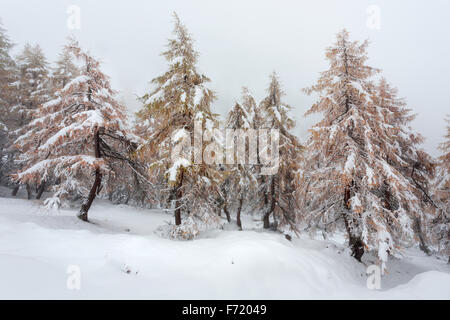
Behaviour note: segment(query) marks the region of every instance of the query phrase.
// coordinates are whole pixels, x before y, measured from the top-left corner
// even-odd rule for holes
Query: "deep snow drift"
[[[154,229],[168,221],[172,221],[172,216],[161,211],[138,209],[123,205],[115,206],[109,203],[96,200],[90,212],[91,224],[81,222],[75,216],[76,210],[62,210],[58,212],[49,212],[41,209],[39,201],[8,198],[0,198],[0,299],[22,298],[27,299],[106,299],[110,298],[133,299],[335,299],[343,298],[366,299],[450,299],[450,268],[445,261],[426,256],[417,249],[406,250],[402,260],[391,259],[388,264],[388,274],[381,279],[381,290],[368,290],[367,285],[366,265],[356,262],[349,254],[343,243],[344,237],[336,237],[334,241],[312,240],[306,237],[289,242],[280,233],[261,231],[258,221],[254,221],[250,215],[244,215],[244,231],[238,231],[232,226],[226,226],[224,231],[210,231],[191,241],[177,241],[164,239],[155,234]],[[74,265],[81,273],[79,290],[69,289],[67,285]]]

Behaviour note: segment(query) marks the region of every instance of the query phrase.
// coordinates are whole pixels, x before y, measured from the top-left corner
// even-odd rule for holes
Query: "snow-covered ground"
[[[123,205],[115,206],[105,201],[95,201],[90,213],[91,224],[81,222],[75,216],[77,210],[62,210],[58,213],[41,210],[39,201],[10,198],[0,198],[0,299],[110,299],[339,299],[450,299],[450,268],[445,261],[426,256],[417,249],[406,250],[402,260],[390,260],[388,267],[389,274],[382,278],[380,291],[367,289],[366,265],[356,262],[342,244],[344,238],[336,238],[332,241],[312,240],[306,237],[288,241],[280,233],[261,231],[251,216],[245,214],[243,222],[245,230],[240,232],[228,225],[224,231],[210,231],[191,241],[176,241],[161,238],[153,232],[160,225],[172,220],[171,216],[161,211],[138,209]],[[67,283],[74,279],[77,270],[80,271],[80,290],[69,289]]]

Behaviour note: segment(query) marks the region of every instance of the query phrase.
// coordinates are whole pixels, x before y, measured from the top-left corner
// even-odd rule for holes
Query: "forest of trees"
[[[345,232],[352,256],[360,262],[365,253],[373,255],[384,271],[389,256],[396,256],[403,248],[418,245],[424,252],[448,257],[450,253],[450,125],[444,133],[440,156],[437,160],[420,148],[424,138],[410,127],[415,116],[393,86],[381,74],[381,70],[367,65],[368,42],[353,41],[345,29],[337,34],[336,42],[326,49],[327,69],[322,71],[316,83],[304,90],[306,94],[315,94],[317,101],[309,107],[306,116],[318,112],[322,119],[313,126],[305,145],[292,133],[296,123],[290,114],[293,107],[283,102],[284,94],[276,72],[269,76],[266,97],[259,103],[245,86],[223,122],[211,110],[217,94],[209,87],[211,80],[197,69],[198,56],[187,28],[174,13],[174,32],[163,55],[167,61],[167,72],[153,77],[151,90],[140,98],[141,110],[131,119],[103,71],[100,64],[71,37],[54,64],[49,63],[39,45],[26,44],[19,55],[12,57],[13,43],[0,24],[0,184],[10,188],[13,196],[23,187],[29,199],[44,197],[43,203],[48,209],[67,205],[78,206],[80,219],[89,223],[89,209],[97,196],[116,203],[149,208],[161,208],[173,214],[174,222],[158,229],[165,236],[177,239],[192,239],[204,230],[223,227],[226,223],[236,224],[238,229],[244,228],[241,215],[249,211],[260,218],[262,228],[282,234],[289,240],[295,236],[320,232],[325,238],[335,232]],[[268,154],[277,158],[276,171],[266,173]],[[222,133],[234,132],[230,139]]]

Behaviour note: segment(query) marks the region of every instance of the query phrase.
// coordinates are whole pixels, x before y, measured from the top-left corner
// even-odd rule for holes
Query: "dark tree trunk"
[[[32,191],[30,186],[27,182],[26,187],[27,195],[27,199],[30,200],[32,196]]]
[[[43,181],[40,185],[38,189],[37,190],[36,200],[37,198],[38,200],[41,199],[43,193],[45,189],[45,181]]]
[[[88,212],[97,194],[100,192],[101,188],[102,175],[98,167],[95,171],[95,179],[92,187],[89,193],[88,198],[82,203],[80,211],[78,217],[83,221],[88,222]],[[95,155],[96,159],[101,157],[100,147],[100,143],[99,130],[97,129],[94,135]]]
[[[416,217],[414,221],[414,228],[419,238],[420,244],[419,243],[419,248],[428,255],[432,254],[431,253],[426,243],[424,235],[422,229],[421,225],[420,218]]]
[[[269,217],[271,212],[270,211],[266,213],[263,218],[263,225],[264,229],[269,229],[270,227],[270,222]]]
[[[18,191],[19,191],[20,186],[18,183],[14,188],[12,192],[12,196],[17,196]]]
[[[138,190],[138,195],[137,200],[140,202],[141,206],[144,206],[145,200],[145,192],[143,189],[143,188],[140,183],[139,178],[136,172],[134,170],[133,173],[135,185],[136,190]]]
[[[175,224],[177,225],[181,225],[181,206],[182,190],[182,186],[184,173],[182,170],[181,174],[180,181],[177,187],[175,195],[176,195],[176,199],[175,204],[176,205],[175,212]]]
[[[364,254],[364,244],[362,240],[358,237],[353,237],[351,247],[352,245],[352,256],[357,260],[360,262],[361,262],[362,257]]]
[[[385,206],[387,210],[392,211],[391,202],[391,195],[390,193],[388,184],[385,182],[384,181],[385,187],[384,192],[385,202]]]
[[[265,188],[264,193],[264,208],[266,208],[269,202],[268,195],[268,193],[265,187],[264,190]],[[265,182],[265,178],[263,176],[262,178],[262,184],[266,183]]]
[[[349,240],[349,247],[351,248],[353,257],[361,263],[361,259],[364,254],[364,244],[362,240],[359,236],[355,236],[352,231],[348,219],[347,215],[344,213],[343,218],[344,216],[344,222]],[[348,211],[349,209],[350,211],[349,205],[349,201],[351,197],[350,186],[348,186],[345,190],[344,199],[344,203]]]
[[[264,229],[268,229],[270,228],[270,224],[269,217],[271,212],[269,211],[270,212],[266,212],[263,217],[263,225]],[[263,200],[264,202],[263,209],[266,210],[268,203],[268,193],[266,189],[267,188],[264,188],[263,193]],[[257,162],[259,166],[261,163],[260,159],[259,146],[259,139],[257,139]],[[260,180],[262,185],[264,184],[266,180],[264,176],[261,176]]]
[[[237,226],[238,226],[240,230],[242,230],[241,215],[242,206],[243,202],[243,198],[241,197],[240,196],[239,203],[237,211]]]
[[[96,169],[95,174],[95,178],[94,183],[86,200],[82,205],[80,211],[79,215],[78,217],[83,221],[88,222],[88,212],[100,188],[102,178],[102,174],[100,173],[99,169]]]
[[[226,215],[227,220],[230,224],[231,220],[231,217],[227,207],[227,205],[225,202],[224,207],[225,208],[223,208]]]
[[[264,229],[269,229],[270,227],[270,221],[269,219],[271,214],[274,212],[275,208],[275,184],[274,179],[272,176],[271,183],[271,189],[270,193],[271,197],[271,204],[269,209],[264,216],[263,220],[264,224]]]

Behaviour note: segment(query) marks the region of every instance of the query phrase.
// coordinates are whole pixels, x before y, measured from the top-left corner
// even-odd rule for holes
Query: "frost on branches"
[[[44,181],[57,180],[58,184],[54,187],[55,191],[54,198],[47,200],[49,205],[60,202],[60,199],[73,194],[81,195],[84,199],[79,214],[80,219],[87,221],[87,214],[92,202],[102,189],[102,176],[114,173],[110,172],[111,162],[120,159],[121,155],[113,150],[113,144],[123,143],[122,150],[130,148],[130,142],[126,140],[127,136],[124,110],[114,97],[115,93],[111,88],[108,78],[99,70],[99,62],[86,53],[82,51],[76,42],[72,42],[65,48],[83,63],[80,75],[69,82],[60,90],[56,93],[57,97],[41,105],[29,125],[27,132],[16,140],[16,147],[22,151],[22,159],[27,165],[16,175],[16,179],[22,183],[33,183],[38,185]],[[108,141],[113,138],[114,143]]]
[[[219,211],[223,208],[229,223],[230,219],[229,209],[236,207],[236,222],[239,229],[242,230],[241,213],[245,204],[250,202],[257,190],[258,180],[258,175],[256,163],[250,163],[246,160],[247,154],[249,158],[256,156],[257,148],[251,150],[250,145],[256,147],[258,137],[255,131],[251,131],[254,127],[254,120],[256,112],[256,104],[254,99],[249,92],[247,88],[243,88],[241,102],[236,102],[234,106],[229,113],[224,127],[233,131],[233,136],[227,137],[226,153],[232,155],[234,159],[227,159],[227,165],[224,166],[224,178],[220,190]],[[255,153],[254,155],[250,155],[250,153]]]
[[[439,208],[437,216],[432,222],[432,236],[437,244],[437,251],[448,257],[448,261],[450,264],[450,124],[450,118],[447,118],[447,131],[444,142],[440,146],[441,151],[443,152],[439,159],[434,186],[435,197],[438,201]]]
[[[171,236],[178,238],[189,239],[196,235],[198,231],[210,226],[217,226],[219,219],[214,213],[212,194],[216,193],[216,188],[220,179],[220,175],[214,163],[214,152],[210,149],[216,137],[214,129],[218,127],[217,116],[211,112],[210,106],[215,97],[214,93],[205,85],[211,80],[197,71],[196,66],[198,55],[193,48],[193,41],[185,26],[181,22],[175,13],[175,20],[174,39],[169,39],[168,50],[162,53],[169,64],[169,71],[151,81],[156,88],[150,93],[141,98],[145,105],[140,114],[142,120],[147,121],[147,128],[152,132],[147,134],[147,142],[138,150],[146,155],[151,154],[149,168],[152,175],[163,176],[165,187],[168,191],[168,199],[171,203],[170,210],[174,210],[175,218],[175,226],[170,225],[167,233]],[[194,145],[190,142],[194,134],[199,134],[197,141],[208,141],[195,148],[201,152],[194,153]],[[202,132],[194,133],[194,121],[201,123]],[[200,161],[193,161],[192,154],[196,160],[200,156]]]
[[[18,56],[16,61],[19,79],[15,84],[17,91],[16,99],[18,102],[14,109],[16,113],[19,125],[27,124],[32,117],[32,110],[38,108],[40,104],[46,101],[49,97],[48,74],[48,63],[44,54],[39,45],[31,46],[30,44],[26,44],[22,53]]]
[[[59,90],[63,89],[67,83],[80,73],[79,72],[78,67],[73,63],[74,56],[68,49],[68,47],[64,47],[63,52],[56,64],[57,65],[50,77],[46,77],[44,83],[46,96],[39,99],[49,101],[58,97]],[[35,153],[27,156],[22,155],[25,151],[22,146],[26,146],[25,149],[30,148],[40,139],[35,136],[37,133],[35,123],[30,120],[25,126],[22,125],[15,131],[15,135],[18,136],[17,142],[15,150],[20,152],[16,162],[22,167],[26,166],[29,163],[36,163],[39,159],[39,154]],[[37,187],[36,199],[40,199],[45,189],[56,183],[56,179],[44,179]],[[39,117],[39,108],[37,107],[28,111],[31,119]],[[29,185],[27,182],[27,190],[29,190]]]
[[[65,87],[71,80],[79,76],[80,72],[78,67],[73,60],[74,60],[74,55],[69,46],[65,46],[62,51],[59,55],[58,59],[56,62],[56,66],[53,68],[50,80],[52,88],[56,91],[61,89]]]
[[[366,65],[368,41],[361,43],[349,40],[348,32],[344,30],[337,35],[337,42],[325,52],[331,67],[322,73],[316,85],[306,89],[306,93],[319,92],[321,97],[305,114],[322,113],[324,118],[312,128],[307,147],[308,151],[301,185],[297,191],[297,196],[303,209],[304,220],[308,226],[330,232],[342,227],[346,232],[353,256],[360,261],[365,251],[374,251],[383,270],[389,254],[396,254],[402,245],[418,242],[426,249],[422,223],[436,210],[428,193],[428,185],[433,173],[433,165],[430,157],[416,146],[422,141],[421,136],[410,129],[408,125],[413,118],[402,99],[396,97],[396,91],[383,80],[376,86],[371,82],[371,77],[380,71]]]
[[[50,91],[48,83],[48,62],[42,50],[39,45],[31,46],[30,44],[26,44],[22,52],[16,59],[16,71],[15,69],[16,80],[13,84],[13,98],[14,104],[10,109],[9,137],[9,141],[13,141],[19,136],[23,134],[23,128],[29,124],[33,117],[34,113],[41,103],[47,101],[50,97]],[[21,155],[15,148],[10,148],[12,155],[14,172],[26,165],[21,159]],[[31,194],[30,185],[26,184],[28,197],[30,200]],[[13,191],[13,195],[16,195],[20,185],[17,185]]]
[[[14,154],[9,150],[10,138],[8,132],[10,130],[14,130],[15,118],[12,110],[15,100],[15,88],[14,84],[17,79],[16,66],[14,61],[10,54],[10,51],[13,45],[6,33],[6,31],[0,23],[0,183],[5,184],[9,184],[9,180],[8,175],[14,167]]]
[[[261,117],[260,129],[272,130],[275,129],[278,133],[278,148],[274,148],[277,144],[266,144],[273,150],[260,150],[258,156],[261,160],[269,154],[273,157],[277,157],[276,166],[271,174],[263,176],[259,188],[261,197],[260,198],[261,207],[263,211],[263,216],[264,228],[270,228],[270,216],[273,215],[274,223],[274,227],[279,230],[289,233],[297,233],[297,209],[294,197],[295,185],[295,177],[298,170],[303,148],[296,137],[289,131],[295,127],[295,122],[289,114],[291,107],[280,100],[284,94],[282,90],[277,76],[274,72],[270,77],[271,81],[267,90],[268,94],[266,98],[260,103]],[[260,131],[261,139],[269,138]]]

